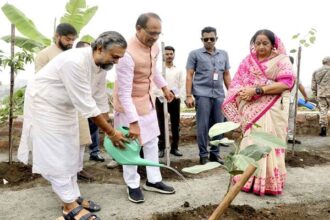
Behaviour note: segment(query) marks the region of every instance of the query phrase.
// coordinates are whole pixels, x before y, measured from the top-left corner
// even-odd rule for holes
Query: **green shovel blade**
[[[152,166],[163,167],[166,165],[161,164],[151,161],[143,159],[140,157],[140,153],[141,147],[139,143],[135,138],[135,140],[131,140],[127,143],[124,143],[125,147],[123,150],[115,147],[110,139],[106,136],[104,139],[104,146],[106,150],[107,153],[120,164],[123,165],[127,165],[148,166]],[[120,127],[118,130],[123,133],[123,135],[127,137],[129,132],[128,128],[126,127]]]

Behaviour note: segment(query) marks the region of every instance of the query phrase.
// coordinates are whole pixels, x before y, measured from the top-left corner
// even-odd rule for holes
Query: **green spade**
[[[125,149],[120,149],[114,146],[111,140],[106,136],[104,139],[104,146],[108,154],[116,160],[119,164],[124,165],[129,165],[148,166],[167,167],[166,165],[147,160],[143,159],[140,157],[140,153],[141,147],[137,139],[131,140],[130,139],[128,143],[124,143],[125,147]],[[128,135],[129,131],[127,127],[120,127],[118,130],[123,133],[124,136],[128,137]]]

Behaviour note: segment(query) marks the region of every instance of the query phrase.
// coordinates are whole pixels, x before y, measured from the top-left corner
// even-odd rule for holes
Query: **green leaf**
[[[109,89],[113,89],[114,87],[114,82],[108,81],[107,84],[107,88]]]
[[[301,45],[302,44],[303,44],[307,41],[303,39],[299,41]]]
[[[227,122],[217,123],[211,127],[208,134],[210,138],[212,138],[221,134],[223,134],[236,129],[241,125],[238,123],[236,123],[228,121]]]
[[[234,170],[234,162],[233,157],[234,153],[232,152],[225,158],[224,163],[224,167],[226,167],[226,168],[229,173],[233,170]]]
[[[272,149],[271,147],[265,146],[262,147],[255,144],[253,144],[248,146],[239,152],[239,154],[244,155],[253,159],[256,161],[260,160],[264,155],[269,153]]]
[[[86,4],[85,0],[70,0],[66,5],[66,10],[67,12],[60,20],[61,23],[69,23],[74,26],[77,31],[78,35],[84,26],[88,24],[88,23],[95,14],[98,8],[97,6],[91,7],[90,8],[86,6]]]
[[[300,33],[294,35],[293,34],[292,39],[297,39],[300,35]]]
[[[264,132],[251,132],[249,136],[254,142],[258,144],[263,146],[274,147],[285,147],[286,149],[287,144],[281,139],[271,134]]]
[[[232,171],[228,171],[230,175],[233,175],[234,176],[242,174],[244,171],[240,170],[230,170]]]
[[[304,44],[305,47],[309,47],[311,45],[307,43]]]
[[[244,172],[249,165],[251,164],[257,167],[258,165],[255,160],[247,156],[239,154],[237,154],[233,156],[233,163],[236,168],[235,170],[239,170]]]
[[[11,5],[7,3],[2,7],[2,10],[11,23],[14,24],[18,31],[25,36],[43,45],[47,46],[51,44],[51,40],[46,37],[39,32],[33,22],[33,21],[26,17],[25,14],[12,5]]]
[[[309,38],[310,43],[314,44],[316,38],[314,37],[316,36],[313,36]]]
[[[84,35],[80,40],[80,41],[90,43],[90,44],[94,41],[96,40],[91,36],[89,35]]]
[[[291,48],[290,53],[296,53],[298,51],[296,49],[292,49]]]
[[[15,46],[16,46],[31,52],[37,52],[44,48],[44,45],[38,42],[31,39],[25,38],[26,37],[15,36]],[[11,41],[11,37],[12,36],[9,35],[1,37],[1,39],[8,43],[12,42]]]
[[[216,140],[210,141],[210,144],[216,146],[220,144],[229,145],[229,144],[233,144],[234,142],[234,140],[231,140],[227,138],[223,138],[220,140]]]
[[[309,31],[310,36],[311,35],[315,35],[315,32],[313,31]]]

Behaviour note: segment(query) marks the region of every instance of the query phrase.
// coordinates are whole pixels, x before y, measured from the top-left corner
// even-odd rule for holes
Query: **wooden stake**
[[[298,93],[300,77],[300,70],[301,54],[302,50],[301,46],[299,46],[298,50],[298,54],[297,71],[297,76],[295,84],[296,84],[295,92],[294,103],[294,117],[293,136],[292,151],[292,155],[293,157],[295,153],[295,149],[296,131],[296,120],[298,104]]]
[[[252,176],[256,169],[256,167],[251,164],[250,164],[241,176],[240,180],[232,187],[225,197],[212,214],[209,219],[210,220],[219,220],[221,216],[226,210],[237,195],[240,191],[241,189],[251,176]]]
[[[169,133],[169,123],[168,106],[167,101],[165,97],[164,98],[163,106],[164,118],[164,124],[165,142],[166,161],[167,166],[170,166],[170,152]],[[163,42],[161,42],[162,58],[162,71],[164,79],[166,80],[166,69],[165,50],[165,43]]]

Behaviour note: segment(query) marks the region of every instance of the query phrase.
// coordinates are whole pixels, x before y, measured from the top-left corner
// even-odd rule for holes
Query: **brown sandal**
[[[75,217],[80,211],[84,209],[81,205],[68,212],[69,213],[63,213],[64,220],[76,220]],[[88,213],[84,215],[79,218],[79,220],[102,220],[99,217],[94,214],[90,213]],[[95,218],[92,218],[93,217]]]
[[[82,197],[78,197],[78,199],[76,201],[77,203],[87,210],[91,212],[96,212],[101,210],[101,206],[90,200],[87,200],[88,204],[88,207],[84,207],[83,204],[84,198]]]

